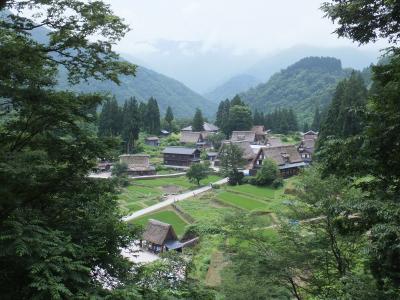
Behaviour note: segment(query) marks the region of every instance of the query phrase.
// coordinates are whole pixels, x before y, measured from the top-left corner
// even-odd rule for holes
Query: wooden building
[[[298,147],[297,148],[300,155],[304,162],[308,164],[311,164],[313,158],[315,146],[316,139],[306,139],[306,140],[302,140]]]
[[[303,134],[303,140],[308,140],[312,139],[316,140],[318,137],[318,132],[315,132],[311,130]]]
[[[150,155],[142,154],[125,154],[119,156],[120,162],[122,164],[126,164],[128,168],[127,173],[132,176],[136,176],[155,175],[156,171],[154,166],[150,165],[149,156]]]
[[[193,238],[184,242],[179,241],[177,236],[172,226],[172,225],[153,219],[149,219],[149,220],[140,242],[142,246],[155,253],[161,253],[165,251],[175,250],[182,253],[183,248],[196,244],[198,242],[198,238]]]
[[[196,163],[200,162],[200,150],[195,148],[177,147],[166,147],[163,151],[163,157],[164,165],[179,166],[181,166],[188,167],[194,163]]]
[[[233,142],[240,142],[245,141],[250,143],[251,144],[255,144],[256,142],[256,134],[252,131],[233,131],[231,135],[231,137],[230,141]]]
[[[204,140],[203,136],[201,132],[182,131],[181,132],[180,143],[183,144],[188,144],[195,145],[199,147],[202,147],[204,144]]]
[[[262,125],[256,125],[252,127],[251,131],[254,132],[255,136],[255,142],[258,144],[262,144],[263,146],[266,142],[267,136],[266,130],[265,132],[265,127]]]
[[[306,165],[294,145],[285,145],[287,146],[269,147],[265,147],[261,148],[254,159],[252,163],[252,167],[251,174],[255,175],[258,169],[262,166],[264,159],[271,159],[276,162],[281,173],[282,177],[286,178],[298,174],[301,168],[305,167]]]
[[[158,137],[154,136],[150,137],[145,138],[145,144],[151,146],[156,147],[160,145],[160,141]]]
[[[204,132],[210,132],[217,133],[219,131],[219,127],[215,126],[215,125],[210,123],[204,122],[203,126]],[[192,130],[192,126],[188,126],[184,128],[183,127],[182,131],[187,131],[191,132]]]
[[[219,151],[219,153],[215,161],[215,166],[219,166],[220,165],[220,161],[218,157],[225,147],[231,144],[237,145],[241,150],[242,152],[242,157],[243,159],[246,163],[244,167],[246,169],[248,169],[252,167],[252,162],[255,158],[255,154],[251,146],[250,142],[246,141],[234,141],[236,142],[230,141],[226,141],[224,142],[223,142]]]

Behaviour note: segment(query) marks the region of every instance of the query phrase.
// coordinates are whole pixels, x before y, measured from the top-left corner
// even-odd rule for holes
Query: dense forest
[[[253,108],[265,113],[271,113],[277,108],[284,108],[291,107],[301,120],[305,122],[311,123],[316,106],[325,107],[330,101],[335,87],[338,81],[349,75],[352,71],[342,69],[340,60],[328,57],[308,57],[301,60],[278,73],[274,74],[267,82],[240,94],[241,98]]]

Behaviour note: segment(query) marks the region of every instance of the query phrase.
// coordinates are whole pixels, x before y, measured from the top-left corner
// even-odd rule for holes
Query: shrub
[[[288,137],[284,136],[286,137],[282,137],[281,140],[283,142],[288,142],[288,140],[289,142]]]
[[[278,188],[283,186],[283,181],[282,177],[278,176],[272,183],[272,187],[274,188]]]
[[[220,189],[221,187],[221,185],[219,184],[212,184],[212,188],[215,189]]]
[[[265,159],[262,166],[260,170],[258,170],[256,177],[256,181],[257,185],[264,186],[270,185],[280,176],[279,174],[279,170],[277,165],[273,160],[269,159]]]
[[[113,176],[119,177],[125,174],[126,174],[128,168],[127,164],[118,162],[114,164],[111,171]]]

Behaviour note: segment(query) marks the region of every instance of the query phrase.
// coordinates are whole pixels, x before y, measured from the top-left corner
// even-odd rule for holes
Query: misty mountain
[[[304,121],[310,122],[317,105],[325,107],[331,100],[338,81],[346,77],[351,73],[352,69],[343,69],[340,60],[332,57],[308,57],[302,59],[289,67],[275,74],[266,82],[241,94],[240,97],[254,109],[265,112],[271,112],[277,108],[287,108],[292,107],[299,117],[300,124]]]
[[[350,68],[358,70],[361,70],[373,63],[377,62],[379,54],[377,51],[370,51],[359,48],[342,47],[334,48],[329,48],[317,47],[300,45],[282,51],[274,55],[272,55],[258,62],[246,71],[246,74],[250,74],[262,81],[266,81],[274,74],[305,57],[334,57],[340,60],[344,68]]]
[[[120,86],[110,81],[104,81],[90,80],[87,82],[82,82],[73,86],[68,86],[67,79],[65,72],[60,72],[59,81],[59,88],[72,90],[76,92],[82,92],[86,93],[97,92],[103,92],[115,96],[121,105],[126,100],[133,96],[140,101],[146,102],[151,97],[156,98],[159,105],[161,114],[165,113],[168,106],[171,106],[176,117],[191,117],[194,113],[196,108],[200,108],[203,112],[205,116],[211,117],[215,112],[216,108],[216,104],[209,101],[200,95],[194,92],[178,81],[146,68],[138,66],[136,76],[132,77],[122,76]]]
[[[90,78],[87,82],[82,82],[73,86],[68,85],[66,70],[61,68],[58,77],[58,89],[66,89],[78,92],[88,93],[93,92],[103,92],[115,96],[121,105],[126,100],[133,96],[140,101],[146,101],[151,97],[157,98],[161,113],[164,114],[168,106],[172,107],[175,116],[180,117],[187,117],[193,115],[197,107],[201,109],[205,116],[211,116],[215,113],[216,105],[190,89],[180,82],[144,67],[138,66],[137,72],[135,77],[122,76],[120,86],[110,81],[98,81]],[[33,31],[32,36],[35,40],[41,43],[47,43],[48,39],[47,35],[49,31],[45,28],[39,28]]]
[[[261,82],[256,77],[249,75],[244,74],[233,77],[228,81],[209,92],[204,94],[204,97],[210,101],[218,103],[223,100],[234,97],[237,94],[241,92],[249,89],[255,86]]]

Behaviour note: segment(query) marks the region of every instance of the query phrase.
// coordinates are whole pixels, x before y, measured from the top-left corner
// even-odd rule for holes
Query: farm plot
[[[261,200],[260,200],[239,194],[234,193],[229,191],[225,191],[218,194],[217,199],[218,199],[223,202],[246,210],[251,210],[262,209],[267,208],[267,204]]]

